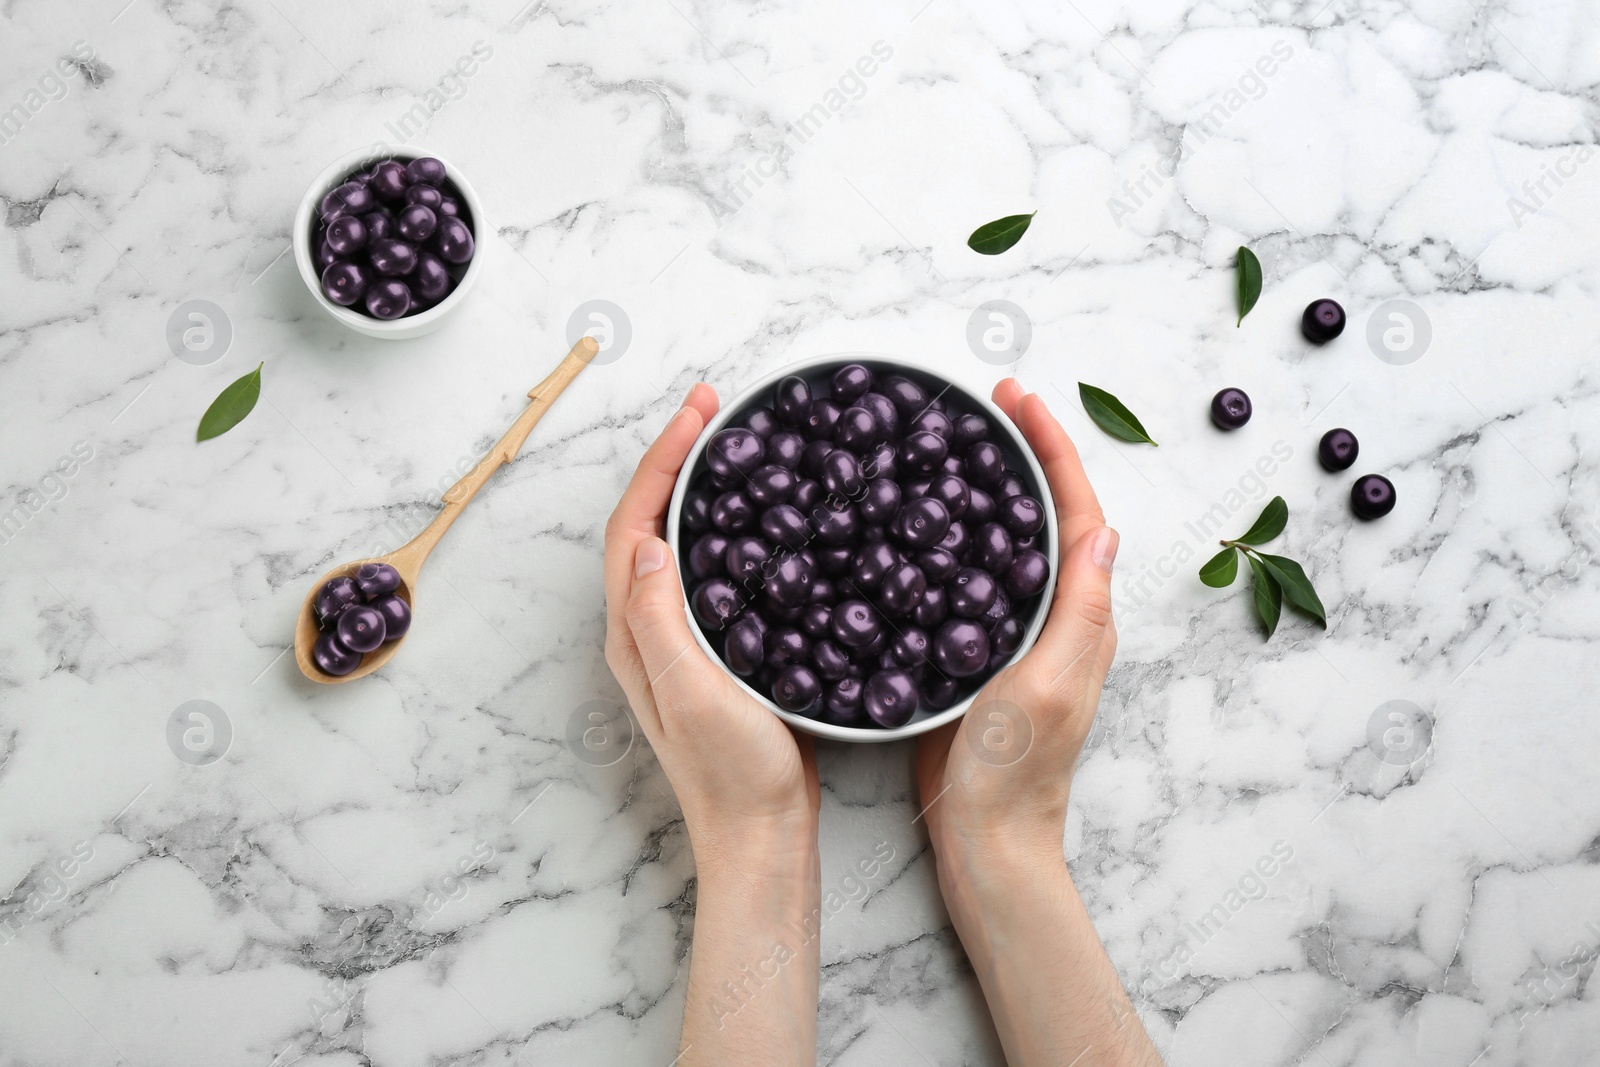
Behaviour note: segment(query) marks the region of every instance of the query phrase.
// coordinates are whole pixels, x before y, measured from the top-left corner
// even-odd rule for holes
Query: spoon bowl
[[[298,617],[295,638],[295,657],[302,671],[309,680],[326,684],[336,684],[351,681],[376,671],[391,659],[411,631],[392,641],[386,641],[373,651],[365,654],[355,670],[343,676],[328,675],[317,667],[312,654],[316,642],[323,632],[318,625],[314,604],[318,593],[329,580],[341,577],[353,578],[361,566],[367,563],[388,563],[401,573],[400,585],[395,592],[416,615],[412,577],[400,568],[400,551],[381,556],[359,560],[337,566],[318,579],[307,595]]]
[[[336,676],[321,671],[311,655],[321,632],[315,610],[315,601],[320,590],[330,579],[353,576],[364,563],[386,563],[394,567],[401,579],[396,594],[413,610],[411,625],[415,625],[415,592],[423,563],[449,527],[498,468],[511,462],[532,430],[552,404],[599,351],[593,337],[580,338],[555,370],[528,393],[530,403],[490,451],[443,495],[443,507],[429,525],[407,544],[385,555],[345,563],[327,572],[312,586],[303,603],[297,620],[294,644],[296,662],[307,679],[320,684],[341,684],[369,675],[390,661],[411,631],[365,654],[357,667],[348,674]]]

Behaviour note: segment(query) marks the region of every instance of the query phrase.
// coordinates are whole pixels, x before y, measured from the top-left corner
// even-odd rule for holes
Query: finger
[[[1019,381],[1013,377],[1008,377],[997,384],[992,393],[992,400],[1013,422],[1017,421],[1016,410],[1017,404],[1024,395],[1024,391]]]
[[[606,527],[605,580],[609,616],[619,617],[626,599],[636,549],[640,538],[658,535],[678,473],[709,418],[716,413],[718,403],[715,391],[701,382],[691,389],[684,403],[643,456],[633,477],[618,503]]]
[[[1063,556],[1050,612],[1035,648],[1028,657],[1041,656],[1047,669],[1045,675],[1055,689],[1072,679],[1091,677],[1110,664],[1101,664],[1107,635],[1112,632],[1111,572],[1120,536],[1109,527],[1098,526],[1081,535]]]
[[[1104,515],[1073,442],[1037,394],[1028,394],[1017,399],[1015,420],[1043,467],[1054,498],[1062,546],[1074,544],[1089,530],[1104,525]]]
[[[624,611],[627,625],[637,648],[647,682],[661,716],[663,729],[670,734],[672,708],[685,702],[673,695],[692,694],[701,699],[709,696],[719,684],[715,669],[691,634],[678,572],[666,542],[655,536],[645,536],[638,542],[631,574],[631,584]]]

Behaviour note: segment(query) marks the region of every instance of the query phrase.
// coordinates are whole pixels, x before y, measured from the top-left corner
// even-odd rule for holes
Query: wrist
[[[687,825],[697,870],[697,878],[703,890],[709,884],[768,882],[792,885],[810,875],[814,879],[819,866],[816,819],[805,815],[790,818],[764,819],[688,820]]]
[[[938,879],[951,919],[959,927],[980,915],[1003,916],[1011,911],[1028,888],[1052,891],[1071,880],[1058,834],[1024,833],[1014,830],[997,832],[977,838],[947,833],[933,835]]]

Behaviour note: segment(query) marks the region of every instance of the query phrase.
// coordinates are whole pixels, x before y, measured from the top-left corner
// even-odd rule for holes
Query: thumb
[[[1038,643],[1056,660],[1056,670],[1063,675],[1071,671],[1095,669],[1105,633],[1112,625],[1111,570],[1120,539],[1116,531],[1104,525],[1088,529],[1069,547],[1062,560],[1050,613]]]
[[[699,661],[699,650],[689,628],[679,576],[667,544],[658,537],[646,537],[636,546],[632,581],[625,609],[625,616],[641,658],[649,684],[654,687],[670,672]]]

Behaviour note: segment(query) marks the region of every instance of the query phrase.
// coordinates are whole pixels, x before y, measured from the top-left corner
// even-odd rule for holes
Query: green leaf
[[[1272,499],[1249,530],[1238,538],[1236,542],[1252,545],[1261,545],[1279,536],[1286,526],[1288,511],[1286,502],[1279,496]]]
[[[1234,583],[1238,570],[1238,550],[1229,546],[1210,560],[1200,568],[1199,577],[1205,585],[1215,588],[1224,588]]]
[[[1080,382],[1079,386],[1081,402],[1090,418],[1108,434],[1121,440],[1136,443],[1157,444],[1148,434],[1138,419],[1113,395],[1099,388]]]
[[[1236,325],[1242,324],[1242,320],[1256,304],[1262,288],[1262,270],[1259,260],[1251,250],[1243,246],[1239,246],[1236,257],[1238,318]]]
[[[262,364],[258,364],[257,368],[232,383],[223,390],[206,410],[198,426],[196,440],[202,441],[219,436],[234,427],[252,411],[260,395]]]
[[[1266,635],[1269,639],[1274,633],[1281,614],[1282,590],[1278,583],[1262,564],[1252,557],[1248,557],[1252,571],[1254,600],[1254,607],[1266,630]]]
[[[1029,214],[1008,216],[980,226],[970,236],[967,243],[972,250],[984,255],[997,255],[1013,247],[1026,232],[1036,212]]]
[[[1286,557],[1257,553],[1261,563],[1282,588],[1284,595],[1292,605],[1317,619],[1325,629],[1327,624],[1325,610],[1310,581],[1299,563]]]

